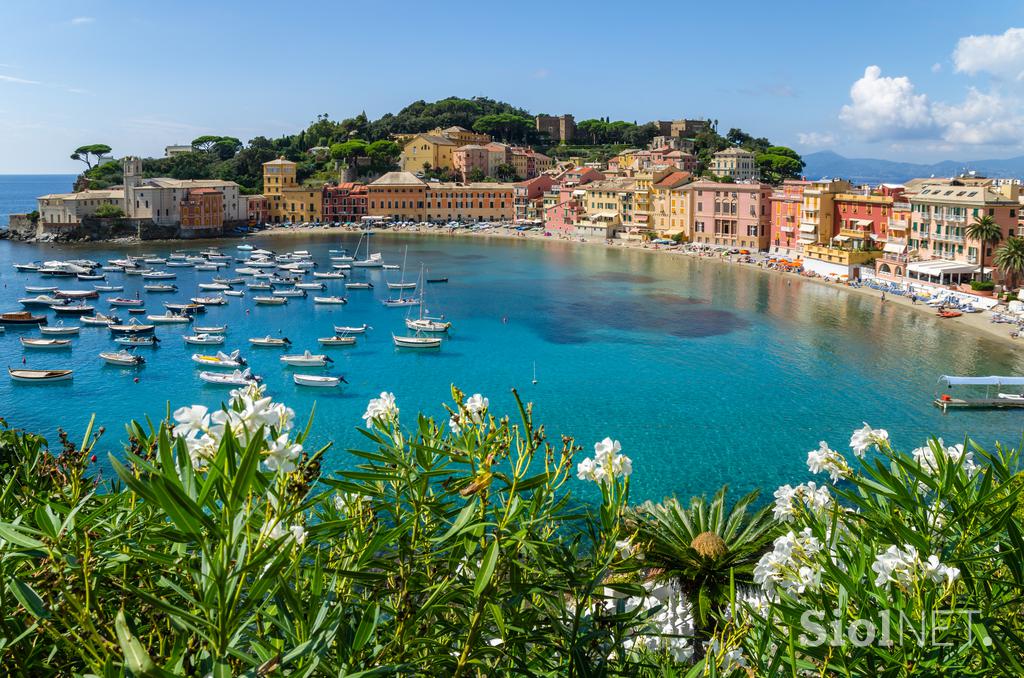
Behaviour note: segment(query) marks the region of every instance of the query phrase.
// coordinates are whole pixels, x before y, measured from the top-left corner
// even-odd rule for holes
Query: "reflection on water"
[[[549,432],[574,434],[584,446],[608,435],[619,439],[635,463],[634,499],[709,492],[726,481],[739,490],[804,481],[806,453],[822,440],[844,450],[851,430],[866,421],[889,429],[899,446],[918,446],[929,433],[955,440],[969,433],[985,445],[997,439],[1018,444],[1023,422],[1020,411],[941,413],[930,404],[940,374],[1024,374],[1024,360],[1017,350],[934,319],[833,287],[752,269],[668,254],[551,242],[379,235],[370,247],[397,264],[409,244],[407,280],[423,264],[433,277],[447,276],[450,283],[426,286],[427,308],[452,320],[455,328],[442,350],[428,354],[394,350],[389,333],[401,331],[405,310],[383,308],[387,282],[403,275],[397,271],[353,271],[375,283],[375,290],[351,291],[347,307],[324,307],[297,299],[284,308],[254,307],[246,297],[209,311],[203,324],[229,324],[227,349],[240,348],[271,391],[306,417],[317,402],[313,445],[334,441],[326,465],[342,468],[355,462],[344,450],[364,442],[354,431],[368,399],[387,389],[396,393],[404,416],[422,410],[447,420],[438,403],[447,399],[450,384],[488,395],[497,411],[514,412],[510,388],[519,388]],[[0,338],[0,362],[51,367],[71,360],[76,370],[74,381],[53,389],[0,383],[0,414],[16,424],[51,434],[59,423],[80,435],[90,414],[116,433],[128,418],[162,417],[169,406],[198,402],[214,405],[225,391],[199,383],[178,328],[159,328],[164,343],[141,372],[105,369],[95,355],[113,346],[103,330],[84,328],[69,357],[32,355],[17,345],[17,331]],[[295,350],[318,349],[315,338],[331,333],[331,325],[367,322],[374,328],[353,349],[330,349],[335,362],[329,373],[343,374],[352,384],[329,394],[296,387],[278,363],[279,351],[249,349],[246,337],[282,332],[292,339]],[[168,245],[60,247],[0,243],[0,309],[13,309],[26,284],[41,284],[37,278],[13,273],[12,261],[84,256],[101,259],[132,253],[170,251]],[[331,248],[355,249],[355,235],[253,239],[253,245],[281,250],[309,249],[324,267]],[[181,293],[158,299],[142,293],[154,313],[160,302],[192,295],[196,284],[215,274],[175,268]],[[110,276],[133,297],[143,280]],[[576,489],[585,496],[593,490],[581,482]],[[89,284],[59,282],[60,286],[82,288]],[[67,407],[53,408],[55,393]],[[539,382],[531,383],[535,363]]]

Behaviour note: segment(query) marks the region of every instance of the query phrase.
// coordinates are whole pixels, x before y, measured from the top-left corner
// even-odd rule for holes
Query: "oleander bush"
[[[323,449],[306,449],[311,423],[298,429],[292,411],[253,387],[236,391],[222,408],[182,407],[168,421],[130,424],[124,450],[108,458],[116,477],[100,482],[92,471],[101,429],[76,445],[62,433],[57,445],[4,425],[0,432],[0,666],[3,675],[188,676],[532,676],[1019,675],[1023,672],[1021,494],[1016,451],[945,445],[937,439],[905,456],[893,450],[884,431],[865,428],[850,441],[858,469],[824,443],[807,458],[811,472],[829,474],[832,485],[809,482],[776,490],[774,503],[758,508],[754,494],[728,506],[724,489],[713,498],[629,506],[631,462],[613,439],[603,439],[585,459],[572,438],[549,439],[522,402],[513,418],[492,415],[486,398],[456,391],[441,421],[421,414],[404,424],[392,394],[370,400],[350,471],[322,473]],[[570,490],[581,482],[592,482],[601,499],[580,503]],[[865,643],[869,622],[888,634]]]

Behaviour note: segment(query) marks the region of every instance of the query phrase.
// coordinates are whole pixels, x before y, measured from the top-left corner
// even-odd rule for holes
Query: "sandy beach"
[[[815,277],[808,277],[796,273],[767,268],[756,263],[744,263],[733,257],[701,254],[683,250],[661,248],[638,241],[614,241],[610,244],[596,239],[582,241],[573,239],[545,236],[540,231],[518,231],[510,227],[495,227],[484,231],[474,231],[470,229],[458,229],[452,232],[442,228],[428,229],[384,229],[377,233],[429,235],[441,238],[455,237],[511,239],[516,240],[527,239],[535,241],[569,243],[580,246],[623,248],[647,252],[653,255],[697,257],[723,265],[734,265],[756,270],[768,275],[786,276],[805,282],[828,286],[872,299],[877,303],[895,306],[910,312],[936,317],[936,310],[923,303],[914,304],[909,297],[886,294],[883,302],[880,291],[867,287],[856,287]],[[1010,344],[1024,342],[1024,338],[1016,339],[1010,335],[1017,329],[1014,325],[991,322],[991,313],[986,311],[948,319],[936,319],[936,321]],[[298,237],[313,233],[326,235],[339,232],[339,227],[311,226],[298,228],[272,227],[260,232],[259,236],[287,237],[291,236]]]

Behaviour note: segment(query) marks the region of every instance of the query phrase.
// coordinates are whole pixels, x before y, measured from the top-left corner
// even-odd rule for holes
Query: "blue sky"
[[[481,95],[508,101],[533,111],[641,121],[682,117],[709,117],[806,152],[828,148],[850,156],[926,161],[1024,155],[1024,2],[989,0],[972,8],[960,2],[838,3],[814,2],[688,3],[654,0],[639,4],[552,2],[344,2],[182,1],[154,3],[110,1],[7,2],[0,5],[0,173],[73,172],[82,167],[67,155],[81,143],[109,143],[117,154],[161,155],[163,147],[212,132],[247,139],[297,131],[322,112],[341,119],[364,110],[373,118],[417,99]]]

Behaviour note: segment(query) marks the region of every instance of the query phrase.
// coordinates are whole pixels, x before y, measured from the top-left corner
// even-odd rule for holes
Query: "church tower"
[[[140,158],[135,156],[126,156],[122,161],[125,204],[125,213],[127,217],[135,217],[135,197],[134,199],[135,188],[141,184],[142,180],[142,162]]]

